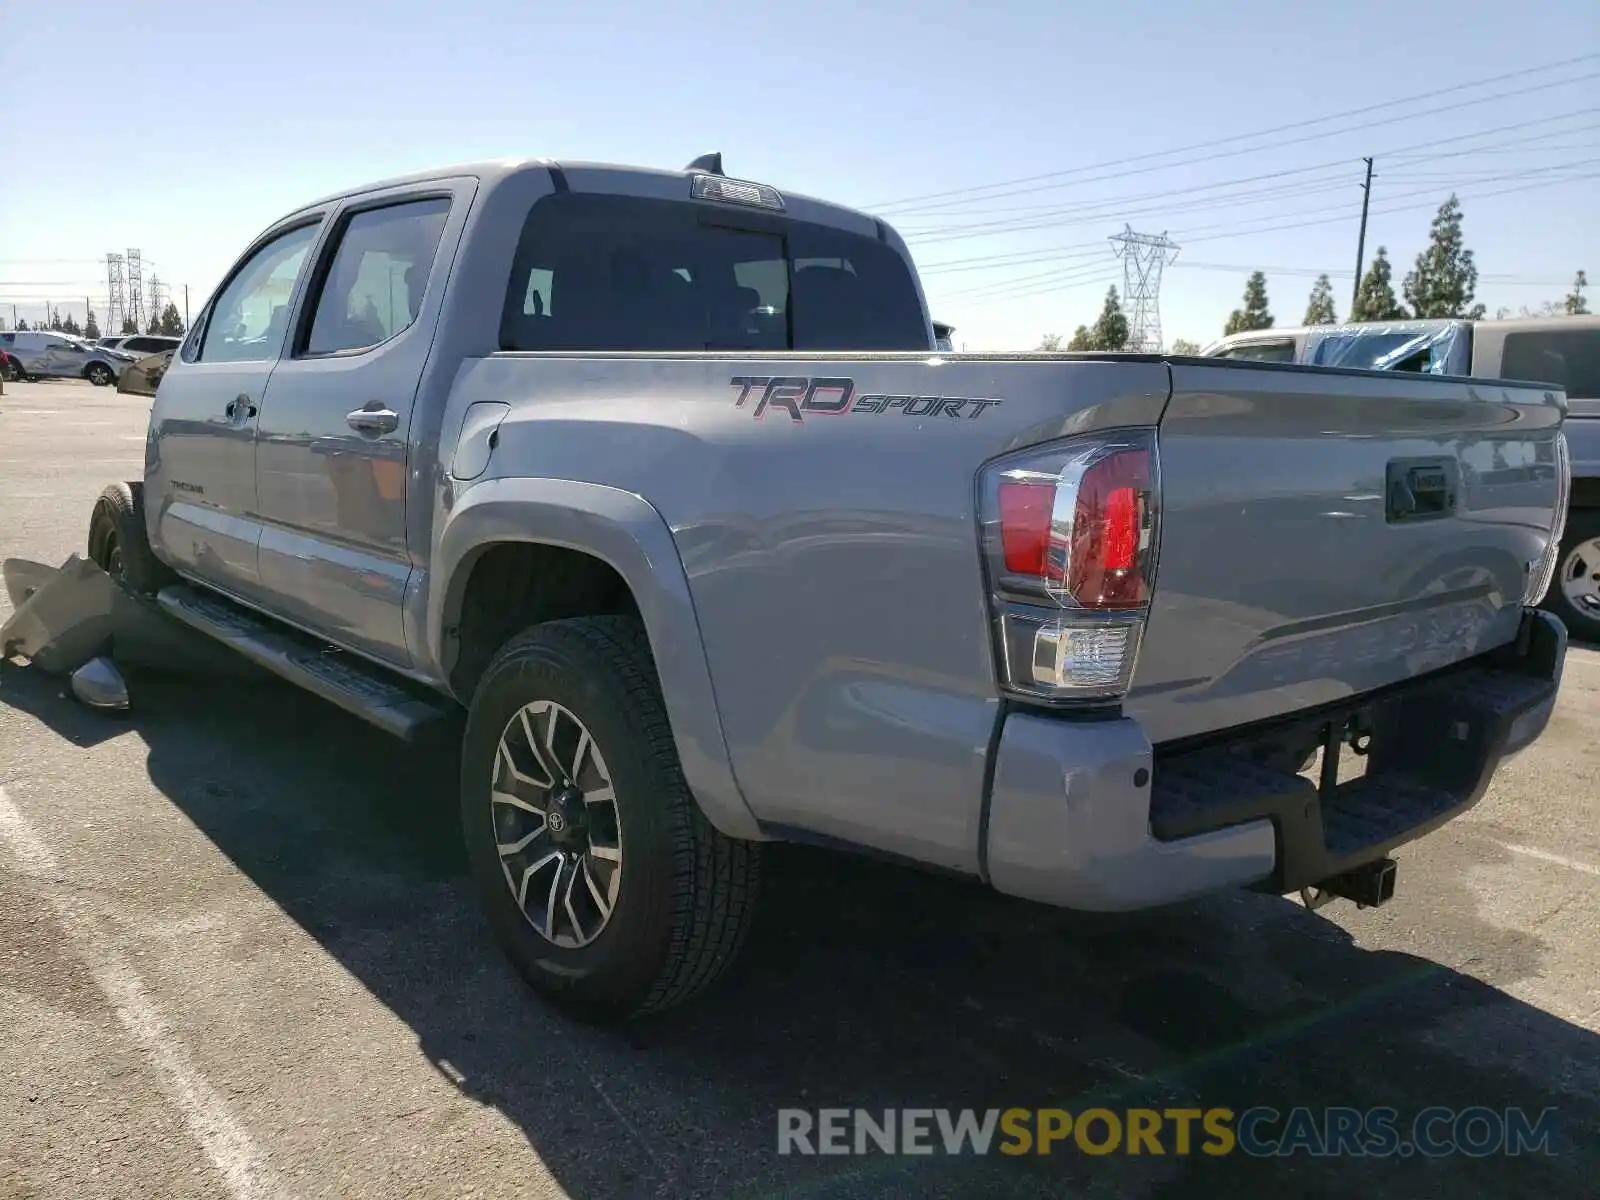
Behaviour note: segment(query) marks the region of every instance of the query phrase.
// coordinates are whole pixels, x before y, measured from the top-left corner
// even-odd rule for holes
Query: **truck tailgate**
[[[1157,744],[1179,740],[1348,698],[1466,659],[1514,638],[1529,577],[1546,545],[1558,499],[1558,441],[1564,398],[1537,386],[1290,367],[1173,362],[1173,393],[1159,425],[1159,459],[1162,514],[1154,596],[1126,709]]]

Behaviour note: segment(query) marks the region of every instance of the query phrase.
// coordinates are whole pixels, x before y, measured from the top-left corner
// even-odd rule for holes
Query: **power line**
[[[1084,172],[1148,161],[1256,139],[1456,93],[1600,59],[1600,53],[1590,53],[1572,58],[1370,105],[1243,134],[1232,135],[1169,150],[1157,151],[1089,165],[990,183],[907,197],[871,206],[883,211],[922,201],[1002,189],[1080,174]],[[1540,84],[1525,90],[1535,91],[1587,80],[1593,75]],[[1514,91],[1466,102],[1472,104],[1526,93]],[[1445,110],[1439,109],[1394,119],[1407,120]]]
[[[937,274],[948,271],[981,269],[1018,262],[1034,262],[1059,252],[1098,249],[1103,245],[1097,240],[1033,248],[996,254],[989,253],[939,261],[919,267],[919,273],[924,275]],[[1514,123],[1470,134],[1432,140],[1422,145],[1445,145],[1472,138],[1516,131],[1558,120],[1600,112],[1596,107],[1532,120]],[[1427,155],[1428,159],[1452,158],[1477,153],[1476,147]],[[1388,158],[1404,153],[1406,148],[1381,151],[1378,157]],[[1347,163],[1323,164],[1349,167]],[[1127,203],[1129,198],[1123,197],[1118,203]],[[1558,131],[1558,136],[1572,131]],[[917,240],[908,236],[908,242]],[[1526,137],[1522,142],[1534,140]],[[1054,227],[1041,225],[1036,228]],[[1425,161],[1421,156],[1416,161]]]
[[[942,230],[926,231],[920,234],[905,233],[908,241],[924,244],[1065,226],[1079,222],[1055,218],[1081,214],[1090,209],[1114,205],[1120,206],[1166,195],[1183,195],[1255,181],[1336,169],[1348,170],[1350,163],[1345,159],[1209,185],[1170,189],[1164,192],[1079,202],[1030,217],[946,227]],[[1435,139],[1423,145],[1439,145],[1569,118],[1573,116],[1600,113],[1600,108],[1589,108],[1553,117],[1543,118],[1447,139]],[[1437,153],[1427,158],[1415,158],[1413,163],[1462,157],[1476,152],[1472,148]],[[1304,187],[1332,185],[1334,181],[1306,180]],[[1250,194],[1241,192],[1238,196],[1219,197],[1223,202],[1232,203]],[[1380,151],[1375,157],[1386,158],[1401,151]]]
[[[1317,163],[1235,179],[1223,179],[1212,184],[1193,184],[1150,192],[1080,201],[1071,205],[1031,205],[1011,210],[991,210],[1034,214],[1034,218],[1045,216],[1064,216],[1101,205],[1129,205],[1174,195],[1186,195],[1272,179],[1281,179],[1294,174],[1311,174],[1320,171],[1339,171],[1338,180],[1325,182],[1341,187],[1349,187],[1350,158],[1337,158],[1329,162]],[[1402,167],[1478,154],[1484,150],[1504,146],[1516,146],[1526,152],[1553,152],[1551,148],[1532,145],[1547,138],[1560,138],[1586,130],[1600,130],[1600,125],[1587,125],[1571,130],[1551,130],[1546,133],[1527,134],[1510,142],[1490,142],[1490,146],[1453,150],[1433,150],[1428,154],[1418,154],[1419,146],[1405,146],[1378,152],[1377,158],[1396,158],[1409,155]],[[1504,133],[1597,113],[1600,109],[1579,109],[1550,117],[1540,117],[1530,122],[1517,122],[1488,130],[1481,130],[1448,138],[1434,138],[1422,143],[1420,147],[1436,147],[1498,133]],[[933,235],[964,230],[982,229],[981,223],[962,226],[941,226],[919,231],[895,224],[907,240],[955,240],[955,238],[934,238]],[[1322,186],[1322,181],[1307,180],[1302,184],[1288,184],[1285,189],[1302,186]],[[1262,189],[1241,195],[1268,195],[1278,189]],[[1012,226],[1025,217],[1006,222],[986,222],[997,226]],[[982,213],[963,213],[962,216],[981,216]],[[1593,150],[1594,143],[1578,149]],[[1018,226],[1021,230],[1041,226]],[[1231,202],[1237,197],[1225,197]]]
[[[1299,229],[1349,220],[1348,212],[1339,216],[1314,221],[1296,220],[1279,225],[1210,234],[1202,237],[1185,236],[1185,242],[1216,241],[1255,234]],[[1017,290],[1004,284],[992,285],[994,292],[982,298],[982,302],[1024,299],[1082,285],[1091,280],[1076,280],[1060,285],[1041,279],[1038,285]],[[1485,199],[1600,178],[1600,171],[1557,181],[1544,180],[1468,195],[1468,199]],[[1424,210],[1434,207],[1433,201],[1418,204],[1399,205],[1373,210],[1375,216],[1403,212]]]
[[[1340,205],[1264,215],[1250,219],[1242,228],[1238,222],[1224,222],[1191,227],[1177,232],[1187,244],[1337,222],[1350,218],[1347,206]],[[1528,176],[1600,163],[1598,158],[1578,161],[1542,171],[1520,171],[1477,180],[1474,185],[1512,180],[1526,180]],[[1431,185],[1388,196],[1390,202],[1421,196],[1438,197],[1439,187]],[[1056,271],[1047,270],[1036,275],[997,281],[987,286],[1002,287],[1030,281],[1043,281],[1054,276]],[[1543,178],[1530,182],[1529,187],[1545,187],[1594,178],[1591,174],[1551,180]],[[1056,256],[1047,252],[1037,254],[1031,259],[1014,257],[1006,266],[1025,266],[1032,262],[1062,261]],[[1425,204],[1373,209],[1375,216],[1433,206],[1432,200]],[[1295,218],[1286,224],[1260,226],[1257,222],[1281,220],[1285,218]],[[1340,214],[1324,220],[1303,220],[1324,213]],[[1086,254],[1065,256],[1068,261],[1092,256]],[[920,275],[930,274],[925,270],[919,270]],[[1092,242],[1082,245],[1086,251]],[[1491,191],[1490,196],[1504,193]],[[985,290],[982,286],[971,290]]]

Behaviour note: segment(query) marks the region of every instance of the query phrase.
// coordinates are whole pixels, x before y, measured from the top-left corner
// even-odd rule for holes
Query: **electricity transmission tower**
[[[167,286],[156,276],[152,276],[149,284],[150,306],[149,318],[151,322],[159,322],[167,301]]]
[[[138,332],[143,333],[146,328],[146,319],[144,311],[144,300],[141,250],[131,248],[127,251],[126,260],[127,287],[128,293],[128,316],[133,320]]]
[[[104,330],[107,335],[121,334],[123,321],[127,315],[126,300],[126,288],[124,274],[124,255],[114,252],[108,252],[106,256],[108,276],[107,314]]]
[[[1126,224],[1124,233],[1110,238],[1123,262],[1124,280],[1124,311],[1127,317],[1129,333],[1128,350],[1134,352],[1154,352],[1163,348],[1159,309],[1159,296],[1163,267],[1176,257],[1179,247],[1164,234],[1158,235],[1136,233]]]

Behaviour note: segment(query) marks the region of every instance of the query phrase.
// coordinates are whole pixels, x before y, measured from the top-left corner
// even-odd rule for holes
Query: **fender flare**
[[[640,495],[603,485],[561,478],[489,479],[469,487],[446,514],[431,557],[431,581],[426,612],[428,651],[434,663],[445,663],[445,625],[458,611],[473,564],[492,545],[520,542],[556,546],[589,554],[611,565],[632,591],[645,627],[684,776],[707,819],[724,835],[749,840],[768,840],[745,802],[733,769],[688,580],[672,532],[659,511]]]

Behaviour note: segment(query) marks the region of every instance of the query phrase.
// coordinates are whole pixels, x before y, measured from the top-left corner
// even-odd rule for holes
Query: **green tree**
[[[1169,348],[1169,352],[1175,355],[1197,355],[1202,347],[1196,342],[1183,338],[1179,338],[1174,340]]]
[[[25,319],[18,319],[16,329],[18,332],[29,331],[29,326]]]
[[[88,308],[84,330],[84,336],[91,340],[97,340],[101,335],[93,308]]]
[[[1117,288],[1113,285],[1108,292],[1100,314],[1091,330],[1091,335],[1095,342],[1095,349],[1103,351],[1123,351],[1129,340],[1129,325],[1125,314],[1122,309]]]
[[[136,323],[130,316],[125,316],[120,330],[120,335],[134,335],[140,332]]]
[[[1275,321],[1270,312],[1264,272],[1255,271],[1248,277],[1244,294],[1243,309],[1232,310],[1225,325],[1224,335],[1271,328]]]
[[[1586,298],[1583,293],[1587,285],[1586,271],[1579,269],[1576,274],[1571,292],[1566,296],[1564,304],[1565,312],[1569,315],[1587,315],[1589,311]]]
[[[1305,325],[1333,324],[1337,322],[1337,315],[1334,297],[1329,276],[1325,273],[1318,276],[1311,290],[1303,323]]]
[[[63,322],[58,308],[51,306],[47,306],[47,317],[46,328],[55,332],[64,332]]]
[[[74,317],[69,314],[61,322],[61,332],[76,336],[81,336],[82,330],[77,324]]]
[[[1429,246],[1417,257],[1415,268],[1403,280],[1403,293],[1416,318],[1456,317],[1481,320],[1485,313],[1484,305],[1473,305],[1478,274],[1472,252],[1464,248],[1461,205],[1453,193],[1438,211],[1432,223]]]
[[[1361,282],[1350,315],[1351,322],[1369,322],[1403,319],[1407,315],[1394,294],[1392,283],[1392,268],[1385,247],[1380,246]]]
[[[184,335],[185,328],[181,315],[174,302],[168,302],[161,314],[156,332],[162,335],[177,337]]]
[[[1035,351],[1053,353],[1062,351],[1064,338],[1060,334],[1050,333],[1043,336],[1037,346]]]
[[[1112,286],[1108,291],[1102,310],[1092,326],[1079,326],[1066,346],[1067,351],[1120,351],[1126,348],[1129,337],[1129,328],[1116,287]]]

